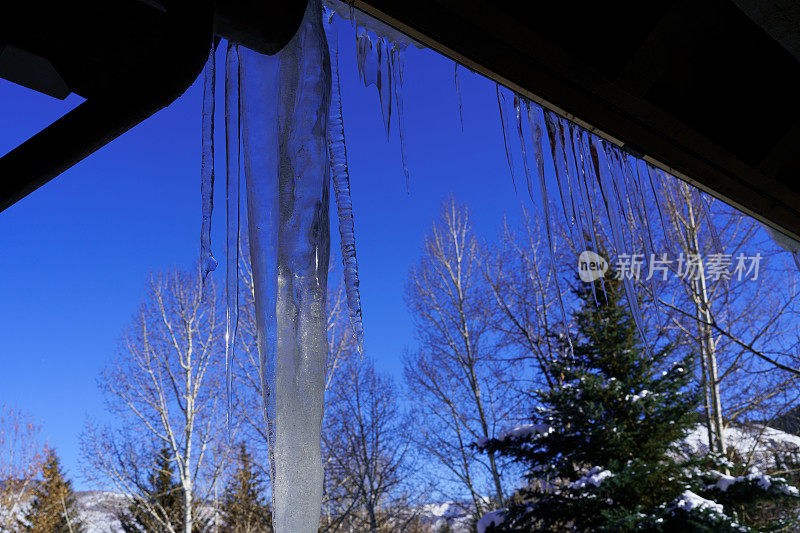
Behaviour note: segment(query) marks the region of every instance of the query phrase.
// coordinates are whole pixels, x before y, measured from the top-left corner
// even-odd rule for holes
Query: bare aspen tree
[[[410,271],[406,288],[406,302],[414,320],[418,349],[405,360],[405,375],[411,400],[415,408],[415,439],[434,468],[439,468],[471,501],[471,511],[479,513],[485,508],[484,499],[487,489],[501,505],[507,494],[501,466],[493,454],[479,456],[473,446],[477,440],[494,436],[500,424],[505,425],[516,408],[515,402],[508,401],[513,389],[507,375],[515,369],[499,358],[490,334],[492,295],[486,290],[480,265],[480,246],[472,232],[468,212],[452,199],[443,204],[441,213],[425,239],[421,259]],[[459,500],[454,492],[443,487],[442,491]]]
[[[45,449],[40,439],[40,428],[27,413],[4,404],[0,406],[0,531],[14,531],[21,505],[27,501],[33,483],[45,457]]]
[[[177,533],[164,509],[141,497],[156,449],[167,449],[176,471],[182,496],[182,533],[191,533],[197,517],[193,514],[199,503],[206,501],[215,483],[225,451],[221,438],[224,421],[219,410],[224,403],[220,378],[220,364],[222,360],[221,325],[216,306],[214,285],[210,278],[203,287],[197,274],[175,270],[151,276],[147,284],[145,300],[124,332],[119,350],[111,364],[103,370],[99,382],[110,412],[118,421],[113,428],[88,427],[83,437],[83,455],[87,462],[87,476],[99,483],[109,484],[135,504],[145,509],[167,531]]]
[[[557,378],[551,375],[548,364],[553,355],[553,333],[558,327],[561,321],[548,253],[546,239],[540,223],[523,207],[520,224],[513,228],[504,216],[496,243],[482,261],[483,272],[492,299],[491,329],[499,336],[499,346],[509,365],[514,365],[516,370],[512,378],[520,395],[528,396],[538,387],[554,387]]]
[[[352,357],[343,362],[326,395],[327,408],[323,438],[326,455],[328,459],[327,478],[335,483],[338,508],[336,513],[323,523],[323,531],[360,531],[373,533],[396,530],[414,514],[408,512],[409,458],[411,440],[406,430],[404,417],[399,410],[396,387],[390,378],[377,372],[369,359]]]
[[[800,309],[800,289],[782,266],[770,265],[770,261],[781,263],[772,244],[755,221],[731,208],[715,202],[713,214],[697,190],[685,183],[673,183],[662,187],[663,205],[671,225],[666,234],[666,245],[674,247],[676,255],[684,259],[673,266],[673,277],[678,280],[680,291],[665,291],[660,300],[674,325],[678,327],[683,344],[698,354],[710,448],[723,455],[727,451],[724,436],[724,428],[733,421],[746,418],[767,419],[797,397],[792,391],[800,378],[795,357],[797,337],[793,324]],[[747,272],[737,272],[743,265]],[[727,267],[721,271],[713,265]]]

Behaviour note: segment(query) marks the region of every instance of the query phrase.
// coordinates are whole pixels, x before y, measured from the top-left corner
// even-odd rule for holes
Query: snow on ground
[[[472,515],[466,512],[463,507],[454,502],[446,502],[424,505],[420,510],[421,522],[435,532],[441,529],[446,525],[455,533],[469,533],[472,531],[471,526]]]
[[[84,533],[122,533],[121,525],[116,518],[117,514],[127,507],[127,502],[122,495],[107,491],[80,491],[75,493],[76,503],[80,518],[85,526]],[[30,501],[21,504],[15,514],[19,517],[23,516],[28,508]],[[0,515],[5,514],[0,508]]]
[[[504,520],[504,512],[500,510],[488,513],[482,517],[478,521],[476,525],[477,531],[479,533],[485,533],[487,529],[491,526],[498,526],[502,524]]]
[[[80,517],[86,526],[85,533],[123,533],[119,522],[116,517],[119,512],[125,510],[128,504],[124,496],[117,493],[106,491],[85,491],[76,493],[76,502],[80,513]],[[432,531],[441,530],[446,523],[453,533],[470,533],[474,530],[471,527],[472,516],[460,506],[454,502],[447,502],[426,505],[419,509],[423,524],[430,527]],[[27,504],[23,504],[20,514],[27,508]],[[210,514],[214,512],[207,510]]]
[[[121,495],[113,492],[103,491],[76,492],[76,501],[86,528],[86,533],[122,533],[122,528],[115,515],[127,507],[127,500]]]
[[[766,426],[753,424],[746,426],[731,426],[724,430],[725,443],[729,447],[734,447],[742,461],[750,466],[763,470],[769,470],[782,465],[776,464],[776,454],[784,456],[789,455],[800,461],[800,436],[791,434]],[[708,440],[706,427],[702,424],[697,424],[683,441],[680,448],[686,452],[694,454],[704,454],[708,452]]]

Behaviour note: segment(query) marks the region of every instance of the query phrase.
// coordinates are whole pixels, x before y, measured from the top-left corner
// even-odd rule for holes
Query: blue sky
[[[0,215],[0,401],[28,410],[43,425],[43,435],[62,457],[69,474],[79,478],[79,434],[87,417],[102,420],[106,414],[95,382],[100,368],[113,356],[121,329],[130,319],[142,297],[145,278],[150,271],[194,264],[199,250],[200,109],[202,89],[197,82],[180,99]],[[515,214],[527,195],[515,194],[507,168],[493,83],[461,68],[464,130],[459,125],[452,62],[424,49],[407,52],[404,93],[408,163],[411,173],[410,193],[406,193],[396,129],[387,143],[375,87],[363,88],[356,73],[354,29],[345,24],[340,25],[340,71],[351,177],[365,327],[365,348],[383,369],[400,378],[403,351],[413,345],[413,328],[403,302],[403,285],[409,267],[418,256],[423,235],[438,212],[441,201],[451,193],[471,207],[476,231],[491,237],[504,211]],[[75,97],[61,102],[0,80],[0,152],[6,152],[80,101]],[[220,264],[224,264],[224,178],[218,177],[213,225],[213,249]],[[222,131],[221,97],[218,101],[218,132]],[[335,228],[332,235],[334,251],[339,244]],[[218,150],[218,169],[222,169],[222,153]],[[214,274],[221,280],[223,267]]]

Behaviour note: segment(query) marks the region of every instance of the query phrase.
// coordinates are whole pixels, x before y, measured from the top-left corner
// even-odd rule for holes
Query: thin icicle
[[[457,98],[458,110],[458,114],[460,126],[463,132],[463,122],[462,101],[462,97],[459,78],[459,63],[454,61],[454,84]]]
[[[406,159],[405,142],[405,126],[403,102],[402,92],[405,63],[405,53],[404,49],[393,44],[391,48],[391,72],[392,72],[394,96],[397,112],[397,119],[399,139],[401,155],[401,160],[406,181],[406,190],[409,191],[410,176]]]
[[[579,155],[578,170],[576,174],[577,188],[580,194],[583,206],[582,213],[586,218],[586,224],[593,251],[600,252],[596,241],[596,234],[598,227],[595,217],[594,207],[590,196],[589,185],[596,182],[591,178],[592,168],[590,154],[588,149],[586,139],[589,133],[576,126],[572,128],[572,146],[577,160]]]
[[[377,52],[377,79],[376,86],[378,91],[381,108],[387,139],[389,139],[392,113],[392,99],[394,91],[393,86],[392,51],[386,38],[379,37],[376,44]]]
[[[358,25],[356,28],[356,44],[357,62],[359,77],[365,86],[377,85],[378,77],[378,67],[379,63],[375,47],[369,34],[364,26]]]
[[[587,208],[581,191],[580,165],[579,160],[581,154],[578,147],[573,144],[573,140],[574,136],[573,131],[574,126],[566,121],[562,121],[561,127],[562,127],[561,135],[564,154],[567,161],[567,187],[569,191],[572,216],[577,227],[576,231],[579,237],[579,241],[582,245],[584,250],[589,249],[590,242],[588,221],[585,218],[585,212]]]
[[[656,186],[657,180],[660,184],[656,168],[649,164],[646,165],[647,171],[647,175],[651,190],[661,223],[663,233],[665,237],[669,235],[670,226],[667,221],[664,210],[661,205],[660,193]],[[670,253],[672,252],[670,244],[670,239],[666,238],[667,248]]]
[[[393,75],[391,65],[391,48],[387,38],[378,36],[373,43],[373,38],[364,26],[358,26],[356,34],[357,44],[357,61],[360,78],[365,86],[373,85],[377,88],[385,131],[389,139],[392,110],[393,84]]]
[[[618,184],[616,176],[620,176],[624,179],[623,171],[619,165],[617,148],[608,146],[606,142],[598,137],[593,137],[593,157],[597,158],[598,182],[603,197],[611,228],[612,236],[617,254],[623,254],[626,250],[622,220],[624,216],[621,211],[622,206]],[[637,295],[631,277],[623,275],[622,280],[628,304],[641,338],[645,344],[645,348],[649,353],[649,348]]]
[[[510,117],[506,115],[511,113],[505,109],[507,108],[506,97],[499,84],[496,84],[496,88],[497,98],[505,149],[507,161],[509,168],[513,186],[516,193],[517,190],[513,159],[511,149],[511,141],[509,129],[511,122]]]
[[[200,264],[202,280],[204,281],[210,272],[216,268],[217,262],[211,252],[211,219],[213,208],[214,178],[214,123],[215,101],[215,51],[212,47],[204,71],[204,87],[202,107],[202,148],[201,171],[201,191],[202,215],[200,253]]]
[[[348,168],[338,66],[338,33],[335,25],[329,24],[327,28],[331,61],[331,71],[332,81],[330,111],[328,122],[328,145],[332,179],[337,206],[342,260],[350,320],[359,353],[363,351],[363,331],[355,239],[353,210],[350,192],[350,181]]]
[[[645,163],[629,154],[626,161],[626,179],[630,182],[629,194],[631,194],[632,206],[640,233],[640,237],[644,251],[644,266],[649,273],[651,266],[651,261],[655,255],[655,250],[653,242],[651,226],[647,207],[645,201],[645,197],[641,185],[641,180],[639,172],[639,165]],[[662,320],[655,276],[649,277],[649,284],[652,296],[658,324],[662,325]],[[630,166],[635,164],[635,172]]]
[[[551,272],[555,285],[557,294],[566,336],[570,349],[570,356],[575,351],[572,343],[566,310],[563,302],[563,298],[559,280],[555,267],[555,255],[554,244],[552,234],[551,221],[545,175],[544,158],[545,148],[544,150],[541,122],[537,117],[533,117],[536,119],[531,124],[531,129],[533,137],[533,145],[537,166],[537,171],[539,178],[540,191],[542,202],[542,207],[545,218],[546,232],[548,244],[548,252],[550,256],[550,262]]]
[[[238,45],[229,42],[226,56],[225,99],[226,165],[226,190],[227,218],[226,251],[227,268],[226,277],[226,324],[225,347],[227,418],[227,429],[230,440],[231,434],[233,391],[233,370],[232,366],[235,355],[235,345],[239,319],[238,302],[238,273],[240,222],[240,154],[241,150],[239,121],[240,113],[239,66]]]
[[[597,241],[597,233],[599,226],[595,219],[595,212],[589,187],[597,181],[592,179],[593,171],[590,154],[588,147],[588,137],[589,133],[579,127],[575,126],[572,131],[572,146],[577,147],[576,156],[580,155],[580,175],[576,174],[577,187],[583,200],[584,209],[583,213],[588,214],[587,219],[587,226],[592,249],[596,253],[600,253],[600,248]],[[601,278],[601,287],[605,298],[608,298],[605,285],[605,280]],[[600,303],[597,297],[597,291],[591,291],[596,305]]]
[[[555,169],[555,176],[563,213],[573,243],[583,242],[584,236],[575,236],[575,225],[576,215],[571,197],[572,193],[569,183],[570,178],[567,160],[569,159],[564,142],[563,126],[559,117],[549,112],[544,112],[544,120],[551,150],[552,158]],[[572,206],[571,211],[568,206]]]
[[[597,240],[597,233],[600,229],[600,225],[596,221],[594,217],[595,210],[592,200],[593,194],[596,194],[596,188],[599,181],[597,159],[592,155],[594,154],[591,142],[591,134],[581,128],[576,128],[577,132],[576,139],[580,147],[580,151],[582,162],[582,178],[580,186],[585,196],[591,220],[591,237],[593,248],[598,254],[601,250]],[[606,291],[605,280],[601,278],[601,287],[605,298],[608,299],[608,295]],[[597,304],[596,292],[593,292]]]
[[[379,30],[385,29],[387,34],[373,37],[364,25],[357,25],[356,35],[357,62],[360,79],[365,86],[373,85],[377,88],[387,140],[390,134],[393,100],[396,113],[403,170],[408,191],[410,176],[406,159],[405,140],[405,129],[402,93],[404,66],[404,52],[411,41],[398,37],[394,31],[372,19],[371,24]]]
[[[519,96],[515,94],[513,100],[514,113],[516,120],[517,131],[519,140],[523,169],[526,179],[526,183],[529,195],[532,201],[534,200],[533,189],[533,180],[528,161],[525,137],[522,116],[522,109],[524,106],[526,113],[526,118],[529,118],[530,110],[525,100],[521,100]]]

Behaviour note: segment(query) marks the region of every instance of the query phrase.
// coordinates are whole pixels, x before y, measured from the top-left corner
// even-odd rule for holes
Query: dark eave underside
[[[800,166],[800,61],[749,16],[728,0],[692,0],[640,2],[586,3],[556,1],[518,2],[503,0],[355,0],[355,7],[405,32],[422,43],[548,107],[769,224],[800,238],[800,190],[797,177]],[[774,2],[766,2],[758,7],[768,8]]]

